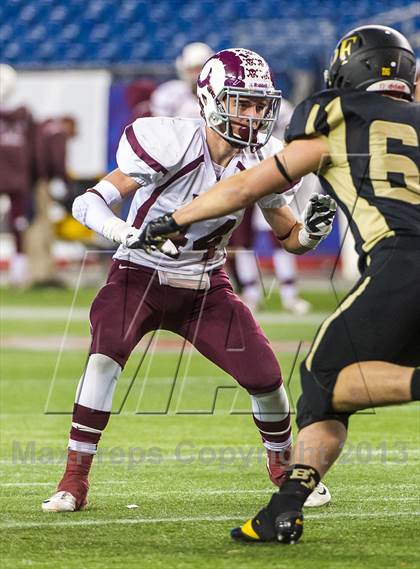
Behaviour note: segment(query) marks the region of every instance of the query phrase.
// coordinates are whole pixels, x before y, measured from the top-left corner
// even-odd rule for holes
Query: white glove
[[[140,230],[130,225],[121,219],[116,217],[111,217],[106,220],[103,226],[102,233],[106,238],[118,244],[121,244],[130,248],[138,241],[140,234]]]
[[[308,203],[305,208],[303,218],[303,228],[300,230],[298,238],[301,245],[307,248],[313,249],[324,239],[328,236],[332,229],[332,226],[336,211],[337,206],[335,200],[329,196],[316,193],[311,195]]]

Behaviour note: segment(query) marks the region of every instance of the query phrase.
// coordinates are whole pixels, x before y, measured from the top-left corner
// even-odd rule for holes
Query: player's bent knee
[[[76,403],[92,409],[104,411],[110,411],[112,407],[112,400],[117,380],[121,372],[121,367],[116,361],[104,354],[91,354],[83,374],[79,382],[76,395]]]
[[[250,395],[261,395],[268,394],[278,389],[283,385],[282,381],[281,376],[277,375],[275,378],[271,377],[266,377],[262,376],[256,379],[254,378],[250,379],[246,378],[242,378],[239,382],[240,385],[247,390]]]
[[[283,421],[289,417],[290,409],[287,394],[283,384],[274,390],[267,393],[253,394],[251,395],[252,409],[254,417],[261,422]]]

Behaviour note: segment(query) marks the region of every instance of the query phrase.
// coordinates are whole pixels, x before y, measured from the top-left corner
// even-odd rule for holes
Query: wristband
[[[322,237],[317,239],[313,237],[309,234],[305,228],[303,228],[299,231],[298,236],[298,240],[300,244],[301,245],[306,248],[311,249],[312,249],[316,248],[319,243],[322,239]]]
[[[110,182],[106,180],[101,180],[92,188],[87,190],[87,192],[95,193],[96,194],[103,199],[108,206],[118,202],[122,201],[122,197],[118,189]]]

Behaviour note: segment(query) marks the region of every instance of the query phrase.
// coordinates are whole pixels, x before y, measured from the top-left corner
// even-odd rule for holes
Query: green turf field
[[[90,507],[87,511],[66,515],[42,514],[39,504],[52,493],[62,471],[74,391],[85,360],[89,329],[86,314],[94,290],[83,291],[74,298],[72,291],[22,293],[2,290],[1,407],[1,568],[72,568],[240,568],[392,568],[413,569],[420,566],[419,535],[420,408],[418,404],[367,412],[352,419],[348,449],[326,479],[334,501],[324,509],[307,511],[304,537],[296,546],[242,545],[230,541],[228,530],[255,513],[266,502],[273,488],[267,478],[259,439],[248,411],[248,399],[228,376],[188,348],[181,359],[175,337],[163,332],[157,340],[153,356],[142,357],[142,350],[135,351],[120,380],[115,399],[115,413],[105,434],[91,477]],[[270,299],[261,315],[261,323],[276,348],[293,404],[299,392],[298,367],[292,368],[298,345],[305,340],[297,359],[298,363],[324,314],[335,306],[334,297],[324,292],[305,295],[316,305],[314,314],[301,319],[280,313],[278,298]],[[67,318],[74,299],[73,318]]]

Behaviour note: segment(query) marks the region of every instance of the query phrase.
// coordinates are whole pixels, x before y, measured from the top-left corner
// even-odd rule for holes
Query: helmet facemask
[[[209,116],[207,121],[209,127],[234,146],[241,147],[249,147],[255,150],[265,145],[268,141],[271,135],[279,114],[281,99],[281,91],[277,90],[257,89],[251,89],[236,87],[223,87],[219,93],[214,97],[215,109]],[[240,102],[244,100],[250,101],[265,102],[265,107],[261,117],[240,114]],[[265,134],[265,138],[258,140],[258,133]],[[239,131],[235,134],[233,129],[239,125]]]

